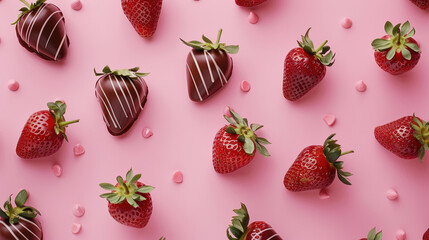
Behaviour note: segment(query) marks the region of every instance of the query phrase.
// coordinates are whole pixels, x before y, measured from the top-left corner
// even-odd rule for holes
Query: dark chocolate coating
[[[60,60],[66,57],[69,45],[69,40],[66,33],[64,16],[60,9],[54,5],[49,3],[45,3],[21,17],[16,26],[16,34],[21,45],[29,51],[35,53],[44,59],[54,61]]]
[[[231,57],[223,50],[216,50],[204,51],[193,49],[188,55],[186,68],[188,83],[188,90],[189,96],[192,101],[201,102],[205,100],[227,84],[228,81],[231,76],[233,68],[233,62]]]
[[[36,219],[29,220],[21,218],[17,224],[10,224],[8,220],[6,221],[0,218],[0,240],[43,240],[43,235],[42,228],[40,222]]]
[[[96,82],[95,93],[103,113],[103,118],[110,133],[115,136],[120,135],[128,131],[129,129],[137,119],[147,100],[148,92],[148,88],[146,83],[143,78],[132,79],[128,77],[118,76],[111,74],[104,75]]]

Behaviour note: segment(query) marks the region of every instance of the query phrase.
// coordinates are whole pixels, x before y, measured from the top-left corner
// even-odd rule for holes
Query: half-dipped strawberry
[[[137,228],[142,228],[147,225],[151,216],[153,207],[150,192],[154,189],[152,186],[146,185],[138,181],[141,177],[141,174],[134,175],[131,168],[126,175],[126,181],[120,176],[117,177],[117,184],[113,185],[108,183],[101,183],[100,185],[102,188],[111,192],[100,195],[100,197],[108,199],[108,209],[111,216],[118,222],[124,225]]]
[[[331,185],[337,175],[341,182],[347,185],[351,185],[347,178],[353,174],[343,171],[343,162],[338,160],[341,156],[349,153],[353,153],[353,151],[343,152],[341,150],[341,146],[336,143],[337,141],[332,138],[336,135],[332,133],[326,140],[323,146],[319,145],[313,145],[303,149],[287,172],[284,178],[284,184],[287,189],[294,192],[318,189],[322,189]]]
[[[66,111],[66,103],[59,101],[54,102],[49,102],[47,105],[50,110],[45,110],[39,111],[31,115],[27,121],[23,129],[17,144],[16,151],[17,155],[22,158],[27,159],[46,157],[55,153],[59,150],[62,145],[64,139],[68,140],[65,132],[68,125],[74,123],[79,122],[79,120],[67,121],[65,120],[64,115]]]
[[[203,34],[202,38],[205,42],[193,41],[187,42],[181,39],[180,40],[185,44],[193,48],[188,55],[186,67],[189,97],[192,101],[199,102],[204,101],[226,85],[232,74],[233,66],[233,62],[229,54],[236,54],[239,50],[239,45],[227,45],[224,43],[220,43],[221,33],[222,35],[222,29],[220,29],[215,44]]]
[[[360,240],[381,240],[382,238],[382,231],[377,232],[375,227],[372,229],[371,229],[367,236],[367,238],[363,238]]]
[[[409,159],[419,158],[421,162],[427,149],[429,151],[429,123],[426,122],[415,116],[406,116],[392,122],[376,127],[374,131],[375,138],[383,147],[392,152],[400,158]]]
[[[156,31],[161,11],[162,5],[162,0],[121,0],[123,11],[126,16],[138,34],[142,37],[148,38],[152,36]]]
[[[35,53],[44,59],[55,61],[63,59],[66,57],[70,43],[66,32],[64,15],[56,5],[49,3],[45,3],[46,0],[39,0],[35,3],[30,4],[25,0],[19,0],[27,6],[20,9],[21,13],[19,15],[18,20],[12,24],[16,24],[16,34],[21,45],[29,51]]]
[[[148,75],[148,73],[142,73],[138,72],[139,68],[137,67],[130,69],[112,70],[107,66],[105,66],[102,73],[97,73],[94,68],[95,76],[101,76],[98,80],[95,87],[95,93],[100,105],[105,123],[110,134],[115,135],[113,136],[121,135],[128,131],[136,120],[143,109],[147,100],[148,94],[148,87],[143,77]]]
[[[268,0],[235,0],[236,4],[243,7],[253,7],[258,5]]]
[[[270,225],[265,222],[261,221],[257,221],[253,222],[249,225],[250,218],[248,213],[247,208],[242,202],[240,209],[235,209],[234,211],[238,216],[233,216],[232,221],[232,225],[229,225],[227,232],[227,236],[229,240],[283,240],[275,231]]]
[[[0,240],[43,240],[43,234],[42,227],[40,223],[35,217],[41,213],[36,209],[25,205],[28,198],[28,194],[26,190],[21,190],[18,194],[14,200],[16,207],[12,207],[11,195],[9,198],[4,204],[4,210],[0,208]]]
[[[415,34],[415,30],[414,28],[410,30],[410,24],[407,20],[403,25],[399,24],[393,26],[391,22],[387,21],[384,28],[387,35],[373,41],[372,45],[375,50],[374,54],[376,62],[384,71],[394,75],[398,75],[406,72],[414,68],[420,59],[420,50],[417,42],[412,38]]]
[[[264,126],[257,124],[252,124],[248,127],[248,120],[242,117],[232,110],[230,108],[230,112],[234,120],[224,115],[225,118],[230,124],[223,127],[217,132],[213,144],[213,150],[212,155],[213,165],[216,172],[223,174],[229,173],[237,170],[245,166],[251,162],[255,155],[256,151],[265,157],[270,156],[266,148],[261,144],[270,144],[270,142],[264,138],[258,137],[254,132],[261,128]]]
[[[308,36],[310,29],[308,29],[304,37],[302,36],[302,42],[298,41],[299,47],[291,50],[287,55],[284,62],[283,89],[283,94],[286,99],[291,101],[295,101],[301,98],[322,81],[326,73],[326,66],[333,66],[335,54],[331,51],[329,46],[326,46],[327,40],[316,49],[315,49],[312,41]]]
[[[429,0],[409,0],[413,3],[419,7],[419,8],[424,9],[424,10],[429,8]]]

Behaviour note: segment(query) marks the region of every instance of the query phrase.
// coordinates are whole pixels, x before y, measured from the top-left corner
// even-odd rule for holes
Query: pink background
[[[206,239],[211,240],[226,239],[225,230],[235,209],[241,201],[247,204],[252,220],[266,220],[285,239],[311,240],[318,239],[360,239],[374,226],[384,231],[384,239],[393,239],[397,229],[404,228],[409,239],[419,239],[429,226],[429,192],[429,157],[422,163],[400,159],[381,147],[373,136],[373,127],[413,113],[427,119],[428,85],[428,58],[426,44],[429,40],[428,22],[429,12],[421,10],[406,0],[273,0],[253,10],[260,16],[260,22],[253,26],[246,21],[250,10],[236,6],[233,0],[165,0],[157,32],[151,40],[139,38],[122,12],[120,1],[85,0],[79,13],[70,9],[70,1],[51,0],[64,11],[71,46],[68,58],[61,64],[44,61],[20,46],[11,25],[23,5],[17,0],[2,0],[0,4],[0,170],[1,182],[0,199],[5,200],[10,193],[16,194],[20,188],[26,188],[31,192],[30,203],[41,210],[45,239],[157,239],[164,234],[170,240]],[[141,67],[143,71],[152,73],[146,78],[150,92],[146,107],[131,130],[122,137],[112,137],[106,129],[94,93],[95,77],[92,71],[95,66],[99,71],[107,63],[113,68]],[[234,72],[227,87],[204,104],[196,104],[188,100],[185,71],[185,58],[190,49],[179,42],[179,37],[189,40],[199,39],[202,33],[214,39],[219,27],[224,29],[223,42],[240,45],[240,53],[234,56]],[[354,173],[351,188],[336,180],[330,188],[332,198],[323,201],[318,199],[318,191],[298,193],[287,192],[282,183],[285,173],[301,150],[308,145],[320,144],[334,131],[344,150],[354,149],[356,153],[344,157],[345,169]],[[218,175],[213,169],[211,159],[212,140],[215,134],[226,122],[222,116],[223,108],[229,105],[252,122],[266,125],[259,134],[274,143],[268,148],[272,155],[268,160],[258,155],[250,165],[230,175]],[[284,58],[288,51],[297,46],[296,41],[311,25],[310,35],[317,46],[326,39],[337,54],[336,63],[329,69],[323,82],[299,102],[291,103],[284,99],[281,90]],[[15,155],[15,147],[23,126],[30,114],[45,107],[45,103],[60,97],[68,103],[67,119],[81,118],[81,122],[68,128],[69,144],[65,143],[58,153],[45,159],[22,160]],[[142,181],[157,188],[153,191],[154,211],[149,225],[143,229],[133,229],[116,223],[108,214],[106,201],[97,196],[104,192],[97,184],[101,182],[114,182],[116,175],[124,175],[130,167],[143,174]],[[383,25],[387,19],[395,23],[410,20],[423,52],[420,62],[414,70],[401,76],[392,76],[380,70],[373,59],[372,40],[383,35]],[[71,214],[74,203],[81,203],[87,210],[84,217],[76,218]],[[390,187],[395,187],[401,195],[397,201],[386,200],[385,193]],[[337,123],[329,128],[321,119],[326,112],[337,116]],[[171,180],[174,170],[184,171],[184,184],[178,185]],[[56,178],[50,169],[55,162],[64,167],[63,177]],[[86,148],[86,155],[74,157],[72,149],[77,142]],[[364,80],[368,86],[367,92],[359,93],[353,88],[357,80]],[[8,79],[16,79],[22,85],[17,92],[8,91]],[[343,16],[353,19],[353,28],[346,30],[339,25]],[[240,92],[239,85],[243,79],[253,84],[250,93]],[[80,235],[73,235],[70,230],[73,222],[83,223]],[[141,132],[144,127],[153,128],[154,136],[149,139],[142,138]]]

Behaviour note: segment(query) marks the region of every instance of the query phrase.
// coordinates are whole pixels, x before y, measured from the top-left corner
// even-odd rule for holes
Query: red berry
[[[258,5],[268,0],[235,0],[236,4],[243,7],[253,7]]]
[[[413,3],[419,7],[419,8],[424,9],[428,9],[429,7],[429,0],[409,0]]]
[[[313,43],[308,36],[310,28],[303,37],[302,35],[302,42],[298,42],[301,47],[292,49],[286,56],[284,64],[283,87],[283,94],[285,98],[291,101],[295,101],[301,98],[318,84],[319,84],[326,74],[326,66],[331,66],[333,63],[334,54],[330,51],[330,47],[324,45],[328,42],[326,41],[314,51]]]
[[[162,6],[162,0],[122,0],[121,2],[124,13],[135,29],[139,35],[146,38],[152,36],[156,31]]]

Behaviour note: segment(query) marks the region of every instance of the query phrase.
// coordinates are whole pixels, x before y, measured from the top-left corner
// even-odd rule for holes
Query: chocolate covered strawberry
[[[268,0],[235,0],[236,4],[243,7],[253,7],[258,5]]]
[[[392,122],[376,127],[374,131],[375,139],[385,148],[401,158],[408,159],[413,159],[418,157],[421,161],[425,155],[425,150],[429,150],[429,123],[426,122],[415,116],[406,116]]]
[[[409,0],[413,3],[419,7],[419,8],[424,9],[424,10],[429,8],[429,0]]]
[[[326,46],[327,40],[316,49],[315,49],[312,41],[308,36],[310,29],[308,29],[304,37],[302,36],[302,42],[298,41],[299,47],[291,50],[286,56],[284,64],[283,87],[283,94],[285,98],[291,101],[295,101],[301,98],[322,81],[326,73],[326,66],[333,66],[335,54],[331,51],[329,46]]]
[[[66,57],[70,42],[65,29],[65,20],[62,12],[56,5],[49,3],[45,3],[46,0],[38,0],[34,3],[29,4],[26,0],[19,0],[27,6],[20,9],[21,13],[19,14],[18,19],[14,24],[16,24],[16,34],[21,45],[29,51],[35,53],[44,59],[55,61],[63,59]]]
[[[66,121],[64,115],[66,111],[66,104],[60,101],[54,102],[49,102],[47,105],[50,110],[45,110],[39,111],[31,115],[27,121],[23,129],[17,144],[16,151],[17,155],[22,158],[27,159],[46,157],[55,153],[59,150],[62,145],[64,139],[68,140],[66,134],[66,127],[70,124],[78,122],[80,120]]]
[[[337,175],[341,182],[347,185],[351,185],[347,178],[353,174],[343,171],[343,162],[337,160],[342,156],[346,154],[353,153],[353,151],[343,152],[341,150],[341,146],[336,143],[337,141],[332,138],[336,135],[332,133],[326,140],[323,146],[319,145],[315,145],[309,146],[303,149],[287,172],[284,178],[284,184],[287,189],[294,192],[318,189],[322,189],[331,185]]]
[[[407,20],[403,25],[399,24],[393,26],[391,22],[387,21],[384,28],[387,35],[373,41],[372,45],[375,50],[374,54],[376,62],[384,71],[394,75],[398,75],[406,72],[414,68],[420,59],[421,50],[420,50],[417,42],[412,38],[415,34],[415,30],[414,28],[410,30],[410,24]]]
[[[148,73],[142,73],[138,72],[139,68],[137,67],[130,69],[111,70],[109,66],[105,66],[102,73],[97,73],[94,68],[95,76],[101,76],[96,83],[95,93],[100,105],[105,123],[110,134],[115,135],[113,136],[121,135],[128,131],[136,120],[143,109],[147,100],[148,94],[148,87],[143,77],[148,75]]]
[[[367,236],[367,238],[363,238],[360,240],[381,240],[382,238],[382,231],[377,232],[375,227],[372,229],[371,229]]]
[[[229,225],[227,232],[227,236],[229,240],[283,240],[268,223],[261,221],[252,222],[249,226],[250,218],[246,206],[241,202],[241,209],[235,209],[234,211],[238,216],[233,216],[232,221],[232,225]]]
[[[4,210],[0,208],[0,240],[43,240],[43,234],[42,227],[40,223],[35,217],[41,213],[36,209],[25,205],[28,198],[28,194],[25,190],[21,190],[18,194],[14,200],[16,207],[12,207],[11,195],[9,198],[4,204]]]
[[[185,44],[193,48],[188,55],[186,67],[189,97],[192,101],[201,102],[205,100],[214,94],[228,83],[228,81],[232,74],[233,66],[233,62],[229,54],[236,54],[239,50],[239,45],[227,45],[224,43],[220,43],[221,33],[222,35],[222,29],[220,29],[215,44],[203,34],[202,38],[204,42],[194,41],[187,42],[181,39],[180,40]]]
[[[213,150],[212,155],[213,165],[216,172],[223,174],[229,173],[237,170],[240,168],[245,166],[251,162],[255,155],[256,151],[265,157],[270,156],[267,150],[262,144],[270,144],[270,142],[264,138],[258,137],[254,132],[261,128],[264,126],[257,124],[252,124],[248,127],[248,120],[238,115],[237,113],[230,109],[230,112],[234,120],[233,120],[225,115],[225,118],[230,124],[223,127],[217,132],[213,144]]]
[[[162,0],[121,0],[123,11],[126,16],[138,34],[142,37],[147,38],[152,36],[156,31],[161,11],[162,5]]]
[[[108,183],[101,183],[100,185],[102,188],[111,192],[100,195],[100,197],[108,199],[108,209],[111,216],[118,222],[124,225],[137,228],[142,228],[146,226],[151,216],[153,207],[150,192],[154,189],[152,186],[146,185],[138,181],[141,178],[141,174],[134,175],[131,168],[126,175],[126,180],[124,181],[122,177],[118,175],[116,186]]]

